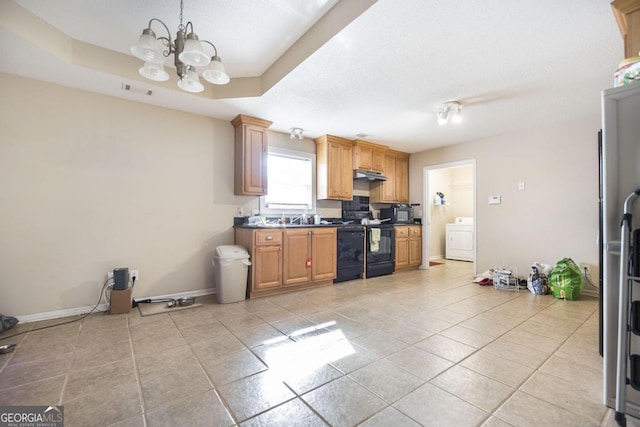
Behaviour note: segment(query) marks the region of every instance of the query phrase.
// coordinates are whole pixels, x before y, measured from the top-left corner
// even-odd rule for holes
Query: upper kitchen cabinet
[[[241,114],[234,118],[231,122],[235,129],[235,156],[234,195],[262,196],[267,194],[267,171],[268,139],[267,130],[273,122]]]
[[[317,172],[317,199],[321,200],[325,199],[338,200],[352,200],[353,196],[353,145],[352,141],[342,138],[330,135],[324,135],[314,140],[317,148],[316,152]]]
[[[379,172],[384,173],[384,163],[385,153],[388,147],[381,145],[372,143],[365,141],[357,140],[354,142],[353,155],[353,170],[362,170]]]
[[[409,185],[408,180],[409,158],[410,154],[392,150],[386,150],[384,157],[384,173],[387,178],[386,181],[370,183],[370,199],[372,203],[409,203]]]
[[[623,38],[625,58],[637,57],[640,53],[640,1],[636,0],[614,0],[610,3]]]

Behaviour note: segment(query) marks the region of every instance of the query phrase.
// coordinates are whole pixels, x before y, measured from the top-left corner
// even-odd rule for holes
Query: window
[[[268,194],[261,198],[261,211],[265,213],[280,213],[284,212],[295,213],[311,212],[315,211],[315,154],[299,152],[275,148],[269,148],[267,169],[268,175]]]

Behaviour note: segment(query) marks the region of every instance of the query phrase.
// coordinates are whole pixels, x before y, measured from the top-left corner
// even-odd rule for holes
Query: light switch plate
[[[501,204],[501,196],[489,196],[489,204]]]

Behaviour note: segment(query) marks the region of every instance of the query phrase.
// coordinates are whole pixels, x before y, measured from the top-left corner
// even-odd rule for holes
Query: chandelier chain
[[[179,21],[180,21],[179,26],[179,30],[184,31],[185,28],[183,24],[183,9],[184,5],[183,4],[183,0],[181,0],[180,4],[180,8]]]

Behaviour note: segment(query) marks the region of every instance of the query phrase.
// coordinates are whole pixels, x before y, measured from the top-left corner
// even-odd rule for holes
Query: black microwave
[[[407,204],[394,204],[389,208],[384,208],[380,209],[380,219],[390,219],[389,223],[396,224],[414,224],[413,209]]]

